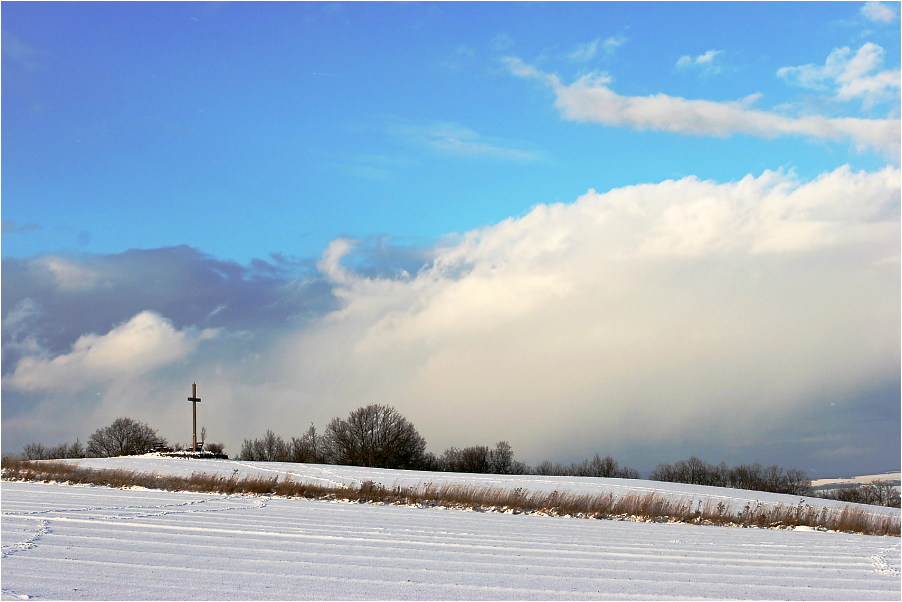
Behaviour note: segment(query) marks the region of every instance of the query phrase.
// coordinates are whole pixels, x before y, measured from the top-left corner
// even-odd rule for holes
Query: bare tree
[[[514,456],[511,445],[506,441],[499,441],[496,445],[495,449],[490,452],[489,457],[493,474],[511,474]]]
[[[263,447],[263,461],[278,462],[287,460],[288,454],[288,447],[282,437],[277,435],[271,430],[267,430],[262,441]]]
[[[861,491],[861,498],[863,503],[885,506],[896,507],[900,507],[900,496],[899,492],[895,487],[892,481],[886,480],[874,480],[869,483],[862,485],[857,488]]]
[[[78,439],[73,443],[61,443],[52,447],[48,447],[40,443],[30,443],[24,446],[22,454],[25,459],[30,460],[62,459],[71,458],[83,458],[85,455],[84,447]]]
[[[255,456],[254,458],[255,453],[253,444],[253,440],[248,439],[244,439],[242,443],[241,449],[238,456],[239,459],[247,461],[255,461]]]
[[[111,425],[97,430],[88,438],[87,454],[96,457],[107,457],[140,454],[151,451],[154,447],[165,444],[165,440],[158,435],[156,430],[146,424],[126,417],[116,419]]]
[[[289,457],[291,462],[312,463],[320,463],[324,461],[322,454],[322,437],[318,434],[315,426],[312,424],[300,438],[296,437],[292,437],[289,446]]]
[[[810,495],[812,490],[811,481],[803,470],[797,469],[789,469],[786,474],[787,488],[786,493],[794,495]]]
[[[392,407],[383,405],[372,404],[353,411],[346,419],[334,418],[324,432],[323,439],[324,452],[330,461],[337,464],[384,468],[416,469],[424,465],[426,459],[425,452],[426,442],[413,425]]]
[[[460,449],[453,447],[446,450],[442,456],[442,460],[443,470],[451,472],[480,473],[491,473],[493,467],[491,451],[487,446],[476,446],[471,446]]]
[[[610,456],[602,457],[597,452],[591,460],[585,460],[574,468],[577,476],[605,477],[603,478],[617,477],[620,469],[618,462]]]
[[[281,436],[277,435],[271,430],[267,430],[262,439],[249,440],[245,439],[242,445],[240,456],[241,460],[255,461],[278,462],[289,461],[289,447]]]
[[[804,471],[796,469],[785,469],[776,465],[765,467],[758,463],[737,465],[731,468],[723,462],[714,465],[693,456],[687,460],[682,460],[672,464],[659,464],[650,476],[650,480],[689,483],[712,486],[716,486],[799,495],[808,495],[811,491],[811,483]]]
[[[538,475],[551,476],[563,476],[567,474],[568,470],[566,467],[559,463],[553,463],[548,460],[544,460],[531,471]]]
[[[22,456],[27,460],[42,460],[49,459],[49,450],[41,443],[34,442],[24,445]]]

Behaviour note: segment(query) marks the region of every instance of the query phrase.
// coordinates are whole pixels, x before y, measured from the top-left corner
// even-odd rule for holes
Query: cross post
[[[192,383],[192,396],[188,398],[188,401],[192,402],[193,414],[193,419],[192,452],[197,452],[197,403],[202,401],[197,395],[197,383]]]

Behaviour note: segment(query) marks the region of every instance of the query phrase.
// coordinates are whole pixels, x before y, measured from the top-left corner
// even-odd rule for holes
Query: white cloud
[[[605,39],[603,43],[603,48],[606,54],[610,55],[618,48],[624,44],[627,40],[627,38],[621,35],[617,35]]]
[[[102,280],[102,275],[98,272],[85,267],[67,258],[60,256],[48,256],[37,259],[31,263],[31,269],[43,275],[57,289],[64,292],[71,292],[90,289],[96,286]]]
[[[700,55],[693,57],[689,55],[682,56],[677,60],[676,67],[680,69],[686,69],[693,68],[701,70],[702,74],[709,75],[721,72],[721,67],[716,60],[719,55],[724,52],[721,50],[714,50],[712,49],[705,52]]]
[[[157,313],[142,312],[104,334],[86,334],[62,354],[34,348],[3,377],[4,392],[19,396],[18,411],[4,419],[4,432],[52,441],[84,437],[120,414],[147,421],[172,440],[190,438],[190,406],[183,400],[195,379],[203,399],[201,422],[234,453],[244,438],[260,436],[268,427],[288,437],[367,403],[393,404],[419,428],[433,451],[507,439],[524,461],[578,458],[599,450],[632,465],[619,451],[638,443],[657,450],[678,440],[726,450],[738,440],[759,442],[797,411],[818,412],[821,402],[859,399],[872,386],[899,378],[899,169],[890,167],[873,173],[841,168],[805,182],[785,172],[769,172],[726,183],[687,178],[586,193],[572,203],[535,206],[528,214],[463,234],[433,250],[434,264],[404,278],[367,277],[346,266],[357,242],[340,238],[328,246],[318,267],[341,306],[314,319],[294,320],[283,316],[261,334],[177,328]],[[41,310],[31,301],[13,309],[5,328],[39,318]],[[217,344],[201,344],[215,334]]]
[[[868,1],[861,7],[861,14],[865,16],[869,20],[886,23],[894,21],[897,17],[896,12],[889,6],[883,2],[875,1]]]
[[[458,70],[463,68],[469,60],[473,59],[476,55],[476,50],[463,44],[459,44],[454,50],[451,56],[442,62],[443,66],[453,70]]]
[[[47,392],[73,390],[99,382],[113,382],[139,376],[182,359],[192,353],[198,342],[216,335],[216,330],[192,331],[177,331],[171,323],[156,313],[146,311],[138,314],[126,322],[115,327],[104,335],[88,334],[81,336],[74,344],[70,352],[51,357],[44,350],[22,358],[11,375],[4,379],[4,385],[20,391]]]
[[[439,152],[465,157],[508,160],[522,162],[529,162],[539,159],[538,153],[518,147],[516,142],[483,136],[474,130],[453,122],[432,122],[427,124],[393,123],[388,126],[389,131],[396,135]]]
[[[6,317],[2,321],[3,330],[10,336],[14,338],[22,334],[27,333],[29,324],[44,313],[39,304],[33,299],[27,297],[17,303],[13,309],[8,312]]]
[[[625,43],[626,39],[621,36],[613,36],[605,39],[597,38],[588,43],[579,44],[565,56],[573,62],[588,62],[598,55],[599,50],[606,56],[611,56],[619,47]]]
[[[2,54],[17,65],[28,71],[38,71],[41,67],[41,60],[46,54],[45,52],[36,50],[35,48],[21,41],[19,38],[8,31],[4,30],[2,33]]]
[[[34,325],[45,312],[34,299],[27,297],[17,303],[2,320],[2,327],[5,341],[3,347],[4,353],[17,353],[23,355],[29,355],[41,352],[41,348],[39,342],[33,331]]]
[[[555,105],[566,120],[601,123],[606,125],[698,135],[723,137],[735,134],[745,134],[767,138],[792,135],[818,140],[850,140],[858,149],[871,148],[892,154],[898,154],[900,142],[900,123],[898,119],[831,118],[815,116],[790,117],[771,112],[751,109],[749,105],[757,94],[736,102],[720,102],[688,99],[661,94],[646,96],[625,96],[618,94],[607,86],[612,81],[607,74],[589,74],[568,85],[564,85],[556,75],[544,73],[516,58],[507,58],[506,62],[514,75],[539,79],[554,90],[556,97]]]
[[[326,406],[327,418],[369,401],[391,402],[418,426],[435,449],[504,439],[540,458],[568,451],[582,453],[603,441],[609,449],[633,440],[656,441],[689,436],[707,442],[754,436],[798,408],[815,406],[827,391],[834,395],[892,377],[898,372],[899,238],[898,216],[899,170],[889,167],[873,174],[842,168],[806,183],[778,171],[723,184],[691,178],[586,194],[571,204],[541,205],[523,217],[467,233],[458,242],[437,251],[435,264],[409,280],[365,278],[334,266],[351,248],[346,241],[330,246],[322,266],[339,290],[345,306],[314,328],[289,335],[273,353],[279,374],[292,382],[293,403],[301,407]]]
[[[836,48],[828,56],[824,65],[809,64],[798,66],[787,66],[778,70],[777,75],[789,82],[806,88],[833,92],[836,100],[842,101],[861,100],[866,109],[878,103],[898,98],[898,93],[900,86],[900,73],[899,69],[878,71],[883,62],[884,49],[876,44],[867,42],[854,52],[848,47]]]
[[[591,60],[596,55],[600,42],[600,38],[596,38],[595,40],[587,43],[578,45],[576,48],[567,55],[571,60],[579,62],[585,62]]]
[[[514,40],[507,32],[501,32],[493,37],[491,41],[491,46],[494,51],[504,51],[512,48],[515,44]]]

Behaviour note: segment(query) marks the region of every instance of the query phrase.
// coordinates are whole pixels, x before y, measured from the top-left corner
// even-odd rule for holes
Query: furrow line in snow
[[[138,518],[159,517],[186,514],[199,514],[223,512],[234,510],[244,510],[265,508],[271,496],[222,495],[216,497],[176,504],[146,505],[96,506],[80,508],[58,508],[29,511],[3,511],[1,516],[16,517],[47,516],[57,519],[62,519],[66,516],[56,516],[74,513],[99,513],[100,516],[86,518],[86,520],[133,520]],[[216,502],[234,500],[247,500],[249,504],[241,506],[233,505],[211,508],[207,507],[197,508],[195,507]],[[104,515],[103,513],[115,511],[120,512],[124,510],[147,511],[142,513]]]
[[[151,522],[130,522],[125,532],[137,538],[149,537],[163,530],[179,533],[179,537],[187,541],[193,538],[203,538],[239,540],[232,545],[240,549],[257,550],[257,545],[276,540],[295,542],[300,545],[313,545],[339,547],[351,545],[384,553],[396,554],[415,548],[422,554],[436,549],[441,551],[456,550],[472,556],[478,555],[493,556],[500,552],[518,554],[528,558],[539,554],[533,547],[515,545],[509,541],[502,545],[495,542],[408,540],[388,534],[381,537],[367,537],[314,533],[259,530]],[[550,561],[564,562],[586,556],[593,558],[602,557],[609,560],[619,559],[652,563],[685,563],[690,558],[696,566],[709,566],[722,569],[733,564],[734,559],[745,563],[753,562],[760,567],[782,567],[787,569],[816,567],[837,562],[831,557],[800,558],[764,552],[756,554],[739,553],[726,550],[716,550],[709,553],[695,551],[690,555],[678,549],[644,549],[619,546],[614,550],[607,546],[601,551],[591,548],[571,549],[559,545],[546,559]],[[105,519],[88,519],[61,517],[56,522],[83,524],[90,529],[97,525],[118,525],[125,528],[116,516]],[[199,544],[196,549],[204,549]],[[866,564],[869,570],[872,564]]]
[[[61,513],[83,513],[97,511],[105,512],[110,511],[160,509],[172,507],[186,507],[205,503],[209,501],[207,498],[203,500],[195,500],[174,504],[150,505],[152,506],[140,505],[100,506],[93,506],[78,508],[56,508],[40,510],[24,511],[3,511],[1,516],[18,516],[43,515]]]
[[[470,512],[442,512],[437,509],[256,496],[222,496],[3,482],[3,511],[17,511],[2,516],[3,543],[16,542],[29,552],[3,556],[3,599],[23,593],[46,599],[447,599],[592,599],[899,600],[899,538],[833,533],[591,520]],[[359,468],[358,478],[368,480],[378,473]],[[180,471],[192,467],[181,460]]]
[[[201,578],[216,581],[280,584],[286,582],[295,584],[291,589],[295,598],[304,599],[303,589],[316,580],[339,584],[343,588],[356,584],[362,585],[365,591],[374,586],[387,586],[400,593],[407,583],[471,592],[472,599],[495,599],[494,594],[503,599],[558,599],[593,598],[616,599],[618,594],[632,598],[650,599],[690,597],[696,599],[836,599],[835,586],[825,585],[798,587],[783,583],[775,585],[771,579],[764,583],[753,583],[744,578],[735,579],[729,574],[667,574],[668,595],[655,594],[648,591],[648,586],[662,583],[660,579],[651,576],[644,578],[620,574],[581,579],[559,574],[544,574],[520,567],[510,572],[490,570],[478,571],[379,567],[379,577],[373,576],[372,565],[346,566],[340,563],[333,565],[316,561],[299,561],[274,565],[260,560],[261,570],[250,570],[249,565],[183,566],[184,558],[173,555],[170,564],[79,559],[77,566],[93,575],[116,573],[138,575],[154,572],[167,575],[167,579],[192,583]],[[857,586],[841,590],[852,600],[885,599],[886,588],[863,587],[859,581]],[[52,579],[50,567],[60,560],[29,557],[30,570],[46,572]],[[808,580],[818,582],[818,575],[811,575]],[[825,572],[820,579],[826,579],[829,575]]]
[[[529,558],[508,554],[469,554],[465,551],[431,556],[427,559],[413,549],[407,554],[389,554],[390,558],[381,565],[384,570],[424,570],[458,575],[491,573],[497,575],[515,575],[523,572],[524,567],[529,567],[528,573],[535,577],[579,579],[628,577],[635,581],[657,581],[662,573],[669,574],[669,578],[719,583],[728,575],[731,580],[750,586],[761,587],[772,585],[773,579],[757,559],[737,563],[695,562],[683,557],[675,559],[650,559],[639,556],[613,559],[606,556],[598,556],[585,563],[561,562],[553,553]],[[166,550],[154,550],[145,546],[121,550],[117,555],[120,563],[129,565],[151,563],[164,567],[186,556],[217,566],[240,562],[242,566],[279,567],[280,572],[299,563],[311,563],[319,567],[331,566],[338,570],[366,570],[372,566],[373,554],[346,549],[327,553],[316,547],[301,547],[272,552],[266,560],[255,560],[252,553],[260,548],[219,548],[203,555],[196,552],[204,546],[187,544],[178,545],[166,544]],[[814,563],[790,566],[775,561],[774,565],[785,569],[781,579],[781,585],[802,587],[811,582],[812,573],[843,571],[843,576],[831,576],[834,587],[861,589],[862,580],[872,569],[868,562],[853,570],[841,563]],[[100,559],[111,549],[116,549],[117,539],[106,539],[98,542],[99,547],[81,547],[80,561]],[[134,559],[125,560],[130,553]]]

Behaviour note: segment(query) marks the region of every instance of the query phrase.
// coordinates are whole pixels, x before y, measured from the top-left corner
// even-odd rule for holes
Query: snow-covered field
[[[843,477],[820,479],[812,481],[812,486],[816,488],[821,488],[831,486],[853,486],[866,484],[875,481],[888,481],[895,484],[898,487],[900,480],[900,472],[889,472],[882,473],[849,477]]]
[[[611,521],[304,500],[67,486],[54,484],[2,482],[2,599],[285,599],[515,599],[727,599],[898,600],[900,594],[900,539],[802,530],[795,531]],[[749,492],[625,480],[443,474],[311,465],[150,458],[146,457],[79,461],[86,465],[168,473],[271,474],[332,483],[377,482],[390,486],[448,482],[561,491],[653,490],[676,496],[717,496],[733,505],[753,501],[797,503],[799,499]],[[900,512],[876,507],[875,512]]]
[[[764,492],[629,479],[519,475],[496,475],[461,473],[444,473],[398,470],[389,470],[344,466],[286,463],[247,462],[232,460],[193,460],[149,455],[138,457],[104,458],[68,460],[81,466],[93,468],[120,468],[137,471],[188,476],[195,472],[224,475],[276,477],[325,485],[358,485],[366,480],[388,487],[412,487],[426,483],[438,485],[447,483],[503,489],[522,488],[529,491],[599,494],[611,493],[618,495],[654,493],[662,496],[703,501],[722,502],[731,509],[740,510],[747,504],[794,505],[803,500],[810,505],[843,508],[847,503],[799,496],[789,496]],[[873,506],[860,506],[871,512],[881,514],[899,514],[900,510]]]

